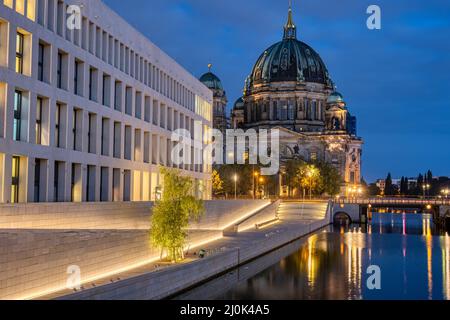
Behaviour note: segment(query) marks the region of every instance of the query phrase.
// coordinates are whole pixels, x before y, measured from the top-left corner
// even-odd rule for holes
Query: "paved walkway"
[[[254,247],[254,244],[258,243],[277,234],[288,233],[297,230],[303,226],[307,226],[314,222],[324,220],[328,203],[311,203],[289,202],[282,202],[278,210],[278,215],[280,220],[276,223],[258,230],[254,229],[247,230],[232,236],[227,236],[203,246],[202,248],[212,253],[218,250],[222,250],[236,248],[240,248],[241,250]]]
[[[285,202],[280,204],[278,211],[279,221],[264,228],[260,229],[250,229],[231,236],[226,236],[220,239],[204,245],[200,248],[195,248],[191,249],[187,256],[187,260],[182,263],[188,263],[199,259],[196,253],[201,249],[205,250],[211,255],[232,249],[239,249],[242,254],[242,260],[240,262],[246,261],[256,253],[263,254],[275,249],[312,231],[311,228],[319,228],[329,223],[325,221],[326,215],[327,203],[313,203]],[[106,285],[153,272],[163,270],[174,265],[157,262],[147,264],[137,268],[109,276],[91,283],[84,284],[82,291]],[[39,299],[53,299],[76,293],[75,291],[65,290],[43,297]],[[275,240],[269,241],[270,237]],[[201,281],[206,279],[198,279]]]

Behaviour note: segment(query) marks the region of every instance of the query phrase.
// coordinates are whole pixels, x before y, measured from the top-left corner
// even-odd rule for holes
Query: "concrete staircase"
[[[309,221],[323,220],[326,216],[328,206],[328,202],[313,202],[291,201],[283,201],[278,208],[277,213],[278,217],[283,220],[296,219],[300,219]]]

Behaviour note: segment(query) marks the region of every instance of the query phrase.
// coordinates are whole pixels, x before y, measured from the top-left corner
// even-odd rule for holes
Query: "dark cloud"
[[[450,2],[439,0],[369,0],[294,0],[294,15],[298,28],[299,38],[309,44],[319,52],[327,65],[334,80],[347,100],[352,113],[358,117],[360,134],[366,140],[364,162],[364,174],[369,180],[386,175],[386,171],[392,171],[394,175],[414,175],[429,168],[433,169],[436,174],[449,175],[450,151],[449,145],[450,127]],[[242,1],[196,0],[187,1],[179,0],[103,0],[113,9],[197,77],[206,71],[206,65],[211,61],[214,65],[214,71],[222,80],[230,101],[230,106],[240,96],[244,81],[261,52],[273,43],[281,39],[282,27],[286,18],[287,1],[251,0]],[[366,27],[366,8],[372,4],[378,4],[382,10],[382,31],[369,31]]]

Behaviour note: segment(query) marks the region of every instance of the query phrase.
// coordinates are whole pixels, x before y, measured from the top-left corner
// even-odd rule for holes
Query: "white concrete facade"
[[[147,201],[155,198],[157,188],[164,184],[159,174],[159,166],[178,167],[195,179],[199,196],[209,200],[211,196],[211,168],[206,165],[173,165],[170,156],[173,144],[170,133],[179,127],[194,132],[194,123],[201,122],[203,127],[212,128],[212,92],[193,76],[101,2],[89,0],[0,0],[0,203],[39,202]],[[71,4],[81,8],[81,30],[67,28],[68,8]],[[192,157],[202,157],[202,148],[192,149]]]

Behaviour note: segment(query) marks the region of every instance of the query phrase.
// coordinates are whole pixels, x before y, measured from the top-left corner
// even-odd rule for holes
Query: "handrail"
[[[432,198],[428,199],[406,198],[338,198],[333,201],[338,204],[357,204],[378,205],[376,204],[385,205],[390,205],[388,204],[397,205],[450,205],[450,199],[442,199]]]

